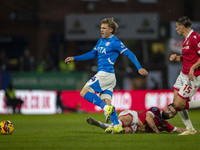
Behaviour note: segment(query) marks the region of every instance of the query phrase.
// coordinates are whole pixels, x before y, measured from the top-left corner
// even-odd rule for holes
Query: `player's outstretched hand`
[[[65,63],[69,64],[70,62],[74,61],[74,57],[68,57],[65,59]]]
[[[171,61],[175,61],[177,56],[176,54],[172,54],[169,59]]]
[[[141,74],[143,76],[147,76],[148,74],[147,70],[143,68],[142,68],[138,70],[139,74]]]
[[[193,70],[191,66],[188,76],[189,80],[193,81],[194,77],[194,68]]]

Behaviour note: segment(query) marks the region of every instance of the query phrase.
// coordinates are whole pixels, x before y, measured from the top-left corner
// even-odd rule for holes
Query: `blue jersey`
[[[116,61],[118,56],[123,53],[123,54],[127,55],[136,66],[138,70],[142,68],[137,59],[135,55],[125,46],[124,45],[117,37],[113,35],[112,37],[108,38],[103,38],[99,39],[96,45],[91,52],[79,56],[75,56],[74,59],[74,60],[78,61],[83,60],[88,60],[93,58],[97,56],[98,60],[98,67],[97,72],[99,71],[103,71],[111,73],[114,73],[114,67],[113,67]]]

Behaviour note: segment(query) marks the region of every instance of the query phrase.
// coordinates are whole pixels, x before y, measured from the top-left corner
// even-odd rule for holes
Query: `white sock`
[[[99,121],[99,123],[107,127],[112,127],[114,125],[111,124],[103,123]]]
[[[182,111],[178,111],[179,114],[183,122],[186,127],[186,129],[191,130],[195,130],[189,117],[188,110],[184,110]]]
[[[195,101],[193,100],[189,102],[189,109],[196,108],[200,108],[200,101]]]

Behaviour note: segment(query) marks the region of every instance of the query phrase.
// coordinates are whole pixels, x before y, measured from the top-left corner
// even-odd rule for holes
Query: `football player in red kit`
[[[173,105],[174,104],[170,104],[162,111],[160,111],[160,109],[156,107],[152,107],[149,109],[140,113],[135,112],[137,111],[131,110],[126,110],[121,112],[118,117],[118,120],[122,126],[124,130],[124,133],[136,133],[140,132],[149,133],[147,132],[154,133],[159,133],[163,131],[171,132],[182,132],[186,130],[186,129],[174,127],[168,122],[165,120],[168,119],[173,118],[176,114],[177,112]],[[111,131],[108,133],[112,133],[114,132],[112,124],[108,124],[97,121],[91,117],[88,117],[87,120],[88,123],[96,126],[100,127],[105,130],[106,129]]]
[[[189,134],[193,134],[197,133],[191,122],[189,116],[187,109],[194,108],[199,108],[200,106],[200,101],[190,101],[192,97],[198,89],[200,85],[200,35],[191,28],[192,22],[188,17],[184,16],[182,16],[176,20],[176,30],[178,34],[179,35],[184,36],[183,42],[182,45],[182,55],[179,56],[175,54],[172,54],[168,60],[173,61],[182,62],[182,66],[183,68],[178,77],[173,87],[174,89],[174,97],[173,101],[175,108],[180,111],[178,112],[181,117],[183,122],[185,125],[187,130],[182,134],[186,135]]]

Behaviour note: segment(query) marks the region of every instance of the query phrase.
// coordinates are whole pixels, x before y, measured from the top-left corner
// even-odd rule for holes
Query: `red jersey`
[[[183,74],[188,75],[191,67],[192,67],[192,65],[196,63],[198,60],[200,56],[200,36],[196,31],[195,33],[192,29],[191,31],[187,37],[183,39],[182,48],[182,57],[181,57],[183,64],[183,68],[182,70]],[[194,72],[194,76],[196,76],[200,75],[200,67],[199,67],[197,68],[196,68]]]
[[[168,122],[163,119],[162,120],[161,111],[160,112],[159,108],[155,107],[151,107],[151,108],[141,113],[138,113],[138,116],[141,121],[145,126],[146,124],[146,131],[153,132],[152,130],[148,125],[146,121],[146,113],[151,113],[154,117],[154,122],[157,127],[159,131],[164,131],[173,132],[175,129],[175,127],[173,126]]]

